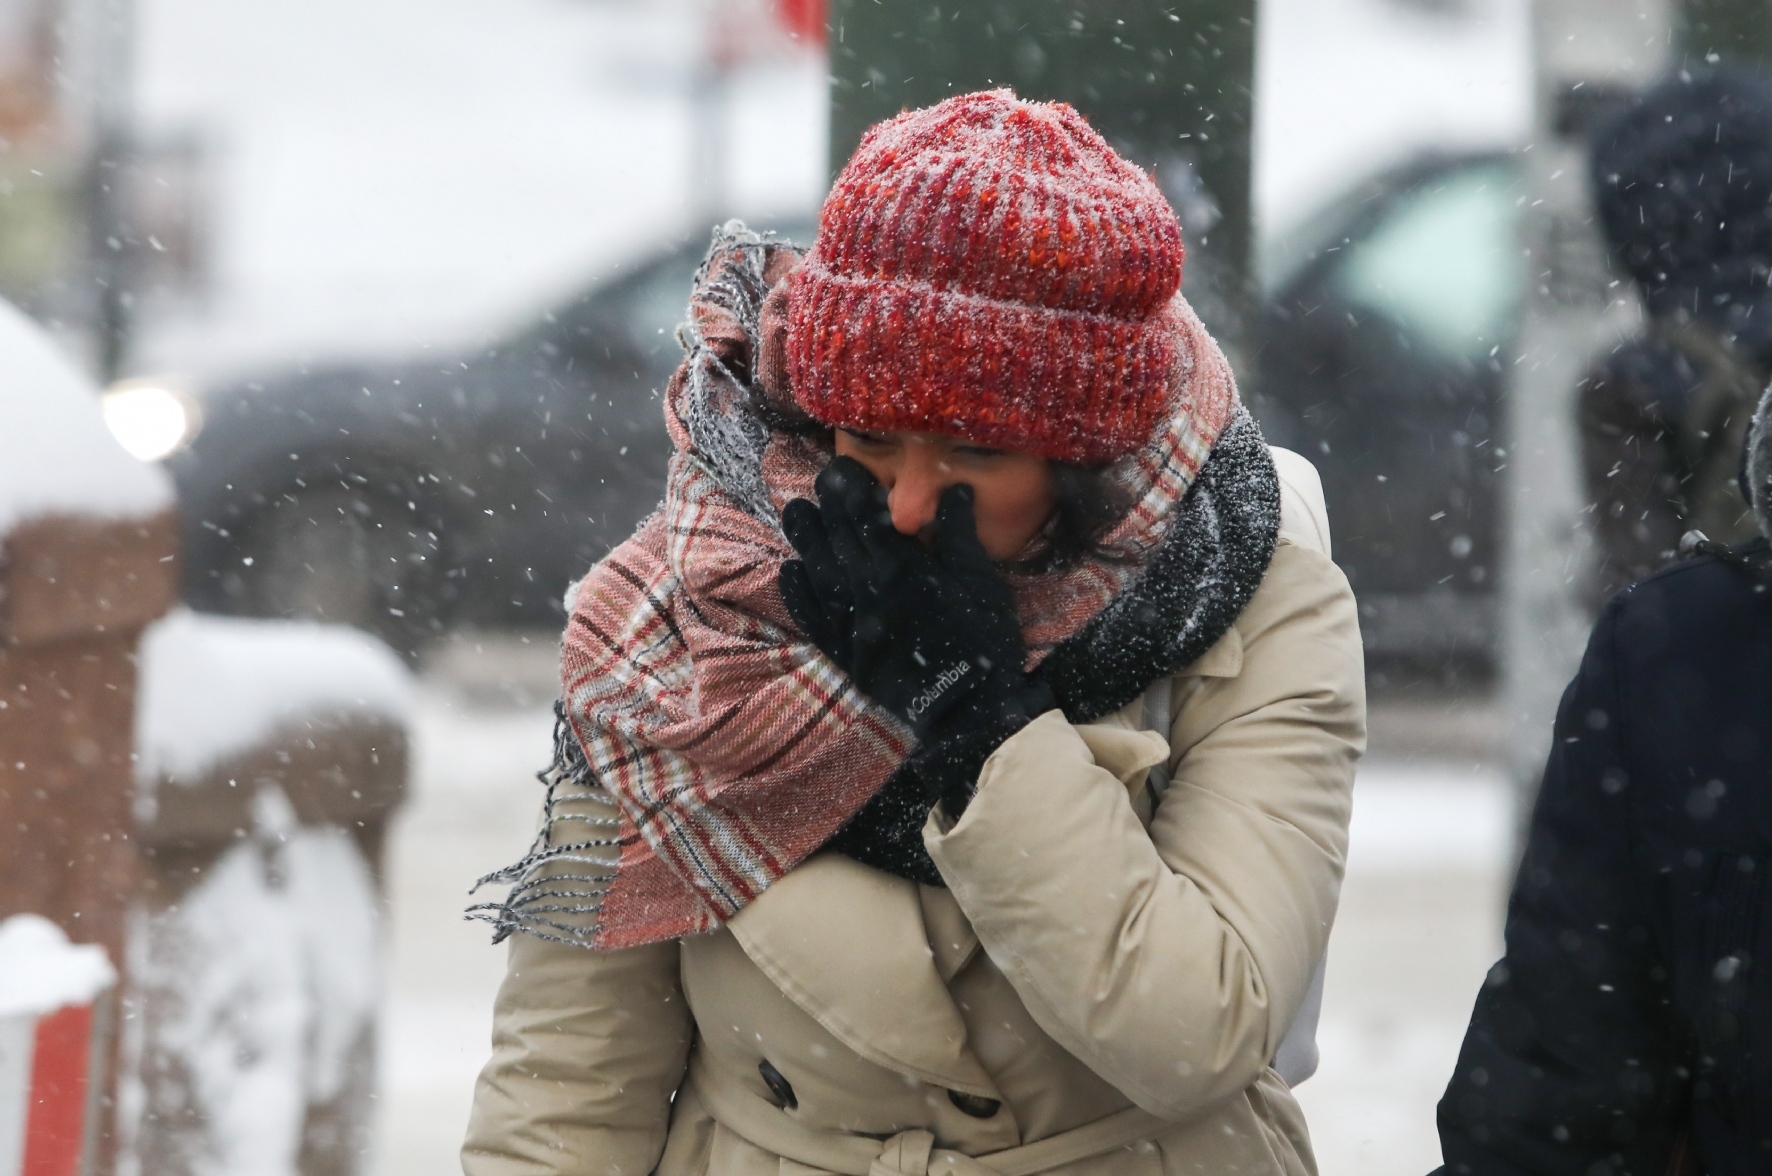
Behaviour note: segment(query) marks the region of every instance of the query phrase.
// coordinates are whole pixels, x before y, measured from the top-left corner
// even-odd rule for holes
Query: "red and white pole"
[[[102,1076],[103,1014],[116,977],[102,947],[70,944],[58,927],[35,915],[18,915],[0,923],[0,1176],[82,1176],[92,1160],[92,1140]]]

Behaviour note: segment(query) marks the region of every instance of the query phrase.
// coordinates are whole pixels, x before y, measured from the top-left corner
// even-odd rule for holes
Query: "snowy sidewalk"
[[[1511,817],[1504,780],[1492,770],[1384,754],[1382,747],[1360,773],[1348,880],[1331,949],[1321,1029],[1322,1069],[1300,1089],[1324,1176],[1421,1176],[1439,1162],[1432,1112],[1451,1069],[1475,992],[1497,952]],[[531,835],[541,793],[532,776],[551,749],[551,651],[514,646],[506,639],[474,657],[471,648],[426,675],[414,728],[415,769],[410,803],[394,828],[389,857],[391,935],[375,1176],[434,1176],[455,1171],[475,1074],[487,1055],[492,1000],[502,973],[504,950],[488,947],[489,928],[460,920],[471,879],[518,856]]]
[[[1447,1083],[1481,979],[1499,954],[1501,916],[1511,852],[1511,798],[1499,771],[1384,758],[1382,754],[1364,762],[1357,786],[1349,868],[1329,955],[1324,1010],[1318,1036],[1322,1060],[1318,1074],[1297,1091],[1310,1127],[1322,1176],[1421,1176],[1440,1164],[1433,1110]]]
[[[408,804],[393,828],[387,859],[390,925],[380,1066],[381,1111],[375,1146],[374,1176],[431,1176],[459,1172],[459,1154],[475,1076],[488,1056],[492,1001],[504,969],[505,948],[490,946],[491,928],[462,918],[472,879],[519,858],[534,834],[542,792],[532,773],[546,764],[552,750],[552,704],[535,700],[525,705],[482,697],[434,673],[426,675],[413,728],[413,772]],[[539,677],[530,666],[520,666],[525,684]],[[472,674],[468,683],[485,682],[485,674]],[[550,689],[551,671],[540,686]]]

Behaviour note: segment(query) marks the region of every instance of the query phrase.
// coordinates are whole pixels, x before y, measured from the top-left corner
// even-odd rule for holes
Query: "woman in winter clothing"
[[[1602,360],[1582,386],[1580,419],[1587,489],[1595,505],[1600,558],[1591,595],[1595,605],[1672,559],[1681,536],[1694,528],[1723,543],[1744,542],[1758,533],[1738,486],[1739,459],[1755,405],[1772,372],[1772,81],[1749,72],[1718,70],[1673,76],[1595,131],[1590,167],[1598,212],[1615,260],[1636,284],[1648,315],[1643,333]]]
[[[1772,560],[1765,537],[1736,549],[1717,546],[1641,581],[1611,601],[1593,631],[1581,668],[1561,700],[1550,757],[1507,915],[1505,956],[1487,976],[1438,1118],[1447,1176],[1542,1176],[1604,1172],[1612,1176],[1761,1176],[1772,1169],[1772,919],[1767,913],[1772,834]],[[1772,536],[1772,394],[1760,402],[1749,445],[1750,496],[1760,530]]]
[[[1315,473],[1301,458],[1265,447],[1215,346],[1178,293],[1183,253],[1176,219],[1146,175],[1117,157],[1074,111],[995,92],[959,97],[874,128],[836,182],[807,255],[730,226],[717,237],[691,303],[690,354],[665,396],[676,449],[664,506],[576,587],[563,651],[563,723],[543,834],[488,917],[515,935],[463,1159],[469,1176],[545,1173],[872,1173],[1307,1173],[1315,1170],[1300,1110],[1272,1063],[1320,968],[1342,871],[1353,768],[1365,738],[1362,665],[1353,598],[1332,562]]]

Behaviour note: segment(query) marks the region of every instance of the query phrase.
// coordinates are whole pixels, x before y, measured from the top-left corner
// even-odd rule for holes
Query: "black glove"
[[[865,468],[850,458],[837,458],[817,479],[818,505],[798,499],[783,511],[783,528],[801,558],[783,563],[779,584],[790,615],[812,641],[853,678],[861,691],[905,720],[924,744],[915,759],[946,797],[951,774],[940,771],[943,744],[967,745],[966,761],[983,762],[976,748],[988,742],[985,754],[1022,725],[1054,705],[1050,690],[1022,672],[1026,652],[1011,591],[977,537],[970,486],[950,486],[939,503],[933,551],[893,528],[882,489]],[[968,796],[976,768],[964,782]]]

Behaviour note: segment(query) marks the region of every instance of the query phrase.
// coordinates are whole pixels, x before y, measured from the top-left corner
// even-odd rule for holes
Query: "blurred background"
[[[1433,1120],[1478,984],[1495,956],[1517,821],[1587,623],[1591,540],[1578,478],[1572,397],[1581,371],[1641,323],[1595,232],[1582,155],[1586,129],[1670,70],[1759,57],[1769,15],[1754,0],[1198,0],[1190,5],[984,0],[927,8],[850,0],[0,0],[0,293],[22,311],[0,327],[0,720],[0,813],[29,848],[0,869],[0,916],[32,910],[109,953],[124,978],[92,1002],[77,1156],[94,1171],[399,1175],[453,1170],[505,953],[460,915],[472,881],[518,857],[533,832],[549,741],[562,591],[657,502],[667,450],[656,395],[680,354],[674,332],[711,226],[732,216],[805,242],[823,190],[864,126],[901,108],[992,83],[1074,102],[1160,182],[1185,223],[1188,295],[1224,344],[1270,440],[1312,458],[1323,475],[1337,554],[1360,599],[1374,711],[1319,1039],[1323,1067],[1301,1090],[1324,1173],[1421,1173],[1439,1160]],[[0,1047],[0,1144],[9,1080]]]

